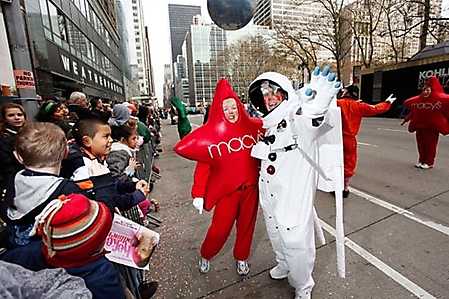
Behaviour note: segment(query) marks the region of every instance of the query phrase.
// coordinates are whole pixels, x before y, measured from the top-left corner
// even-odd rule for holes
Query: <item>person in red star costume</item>
[[[410,112],[401,124],[401,125],[410,120],[408,128],[409,132],[415,132],[418,152],[418,162],[415,167],[423,169],[433,168],[436,155],[439,136],[440,133],[444,135],[449,134],[449,95],[445,94],[443,89],[436,76],[431,76],[423,89],[420,95],[410,98],[404,101],[404,106],[410,110]]]
[[[264,132],[261,119],[249,117],[244,107],[226,79],[222,78],[217,84],[208,119],[206,123],[183,138],[174,148],[176,153],[188,159],[198,161],[194,174],[194,181],[191,192],[194,206],[201,214],[203,209],[210,211],[215,207],[212,221],[202,245],[199,266],[200,273],[207,273],[210,268],[209,260],[213,258],[222,248],[229,236],[233,226],[236,221],[236,238],[233,253],[234,257],[237,261],[237,271],[239,275],[246,275],[249,271],[247,260],[249,256],[258,209],[258,182],[259,160],[250,156],[251,148],[257,143],[259,134]]]

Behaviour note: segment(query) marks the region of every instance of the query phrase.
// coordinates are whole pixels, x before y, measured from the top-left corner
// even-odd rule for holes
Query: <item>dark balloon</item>
[[[209,15],[216,25],[225,30],[237,30],[242,28],[248,24],[252,18],[256,9],[257,0],[208,0],[207,4]]]

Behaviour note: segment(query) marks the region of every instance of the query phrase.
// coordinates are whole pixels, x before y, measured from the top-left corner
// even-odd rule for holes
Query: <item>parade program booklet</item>
[[[110,261],[114,262],[139,269],[149,270],[149,261],[152,253],[160,238],[159,234],[150,229],[138,224],[131,220],[117,214],[114,214],[113,224],[105,243],[104,249],[111,252],[105,255]]]

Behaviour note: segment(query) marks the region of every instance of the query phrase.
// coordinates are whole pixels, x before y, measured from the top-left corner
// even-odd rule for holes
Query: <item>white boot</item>
[[[277,266],[271,269],[269,273],[271,279],[278,280],[283,279],[287,277],[288,272],[287,270],[283,270],[278,264]]]
[[[199,261],[198,267],[200,272],[200,273],[205,274],[210,270],[210,265],[209,261],[201,257]]]
[[[309,291],[295,291],[295,295],[294,299],[311,299],[311,292]]]

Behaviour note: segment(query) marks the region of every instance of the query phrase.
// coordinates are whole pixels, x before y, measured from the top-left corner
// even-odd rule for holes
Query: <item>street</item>
[[[323,222],[327,244],[321,246],[317,241],[317,254],[313,276],[316,284],[312,293],[313,299],[332,298],[449,298],[449,263],[448,259],[449,237],[449,150],[449,137],[440,136],[437,158],[433,169],[425,170],[413,167],[417,160],[415,135],[407,132],[407,126],[400,126],[400,119],[365,118],[358,135],[359,155],[356,173],[351,182],[351,194],[344,202],[344,216],[346,264],[346,278],[337,277],[336,254],[333,232],[335,225],[335,208],[333,195],[318,191],[315,203],[318,215]],[[173,146],[179,141],[176,125],[170,125],[170,120],[163,120],[162,131],[164,136],[161,145],[163,151],[154,163],[161,169],[162,178],[156,181],[154,189],[150,195],[161,204],[161,210],[152,213],[163,221],[162,226],[153,229],[161,233],[161,240],[152,258],[149,279],[160,282],[155,298],[294,298],[294,291],[287,280],[275,281],[269,278],[268,271],[276,264],[273,252],[265,230],[263,215],[259,212],[251,254],[249,259],[250,273],[245,277],[238,276],[232,255],[233,233],[219,254],[211,260],[211,270],[205,275],[200,274],[197,267],[200,246],[210,223],[212,213],[205,212],[201,215],[193,208],[190,193],[195,162],[187,160],[174,153]],[[193,129],[202,124],[202,115],[190,116]]]

